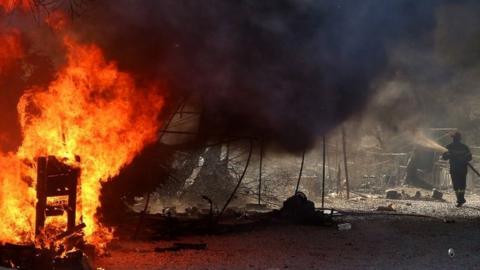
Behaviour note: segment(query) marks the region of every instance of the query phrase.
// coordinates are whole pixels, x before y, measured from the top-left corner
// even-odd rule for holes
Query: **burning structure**
[[[85,240],[101,250],[112,237],[112,231],[101,225],[96,216],[97,208],[101,205],[99,200],[101,181],[106,181],[113,176],[139,152],[144,146],[155,139],[156,132],[160,124],[157,117],[163,105],[163,99],[158,86],[152,85],[143,90],[138,90],[131,76],[118,70],[116,65],[105,60],[101,51],[97,46],[80,44],[61,29],[59,23],[52,28],[57,31],[66,52],[66,64],[55,73],[53,81],[43,86],[36,85],[24,90],[17,106],[23,140],[16,152],[1,154],[1,198],[0,207],[3,223],[0,233],[0,241],[12,243],[35,243],[43,233],[44,222],[50,229],[67,225],[68,229],[72,229],[76,224],[85,223]],[[12,67],[27,54],[20,32],[7,28],[2,24],[1,36],[7,46],[2,46],[1,62],[3,72],[8,75]],[[48,203],[50,198],[68,195],[67,206],[64,211]],[[25,59],[23,72],[33,69],[45,67],[29,66]],[[28,80],[29,74],[23,73],[24,79]],[[45,216],[60,215],[45,220]],[[8,6],[4,9],[8,12],[12,6]],[[5,7],[5,2],[0,2]]]
[[[134,236],[141,234],[143,223],[166,220],[169,231],[180,218],[207,217],[209,227],[226,214],[239,219],[249,216],[228,207],[256,203],[255,208],[280,207],[283,201],[299,191],[315,202],[299,197],[310,213],[315,213],[314,202],[337,207],[336,198],[381,196],[386,189],[421,183],[446,191],[449,187],[447,163],[438,160],[440,146],[418,130],[432,131],[431,127],[453,126],[467,131],[469,143],[480,145],[475,127],[479,118],[477,96],[465,89],[475,89],[478,75],[476,47],[480,30],[478,20],[472,12],[480,9],[474,1],[394,1],[317,1],[283,0],[272,2],[250,1],[223,2],[215,1],[69,1],[0,0],[0,219],[0,243],[10,248],[24,246],[30,255],[51,245],[60,259],[79,246],[67,244],[66,237],[79,233],[83,247],[93,245],[102,254],[115,237],[115,227],[123,222],[109,222],[107,216],[133,209],[142,214],[128,213],[136,219]],[[451,11],[460,15],[458,25],[449,24]],[[449,98],[454,88],[457,101],[466,106],[459,106]],[[346,199],[338,208],[352,207]],[[185,213],[177,213],[176,206],[186,208]],[[447,117],[438,117],[445,111],[453,112]],[[148,216],[152,212],[161,213],[159,217]],[[296,155],[290,161],[285,153]]]
[[[37,182],[36,187],[37,197],[36,210],[35,235],[42,234],[45,229],[45,218],[53,216],[63,216],[66,212],[67,218],[66,230],[72,231],[76,225],[76,219],[77,189],[80,172],[78,168],[72,168],[61,163],[54,156],[49,157],[37,157]],[[50,198],[61,197],[65,196],[64,200],[58,199],[53,203],[48,203]]]

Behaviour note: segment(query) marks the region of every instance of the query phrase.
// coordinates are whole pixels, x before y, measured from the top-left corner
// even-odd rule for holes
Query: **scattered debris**
[[[351,224],[349,223],[340,223],[342,224],[338,224],[337,227],[339,231],[346,231],[351,229]]]
[[[386,199],[401,199],[402,197],[402,196],[398,191],[394,190],[387,190],[386,193]]]
[[[408,193],[403,190],[399,191],[392,189],[386,190],[386,194],[385,198],[388,199],[401,200],[399,199],[408,200],[412,200],[433,201],[445,201],[443,198],[443,193],[435,189],[432,190],[432,194],[430,195],[423,195],[421,191],[417,190],[413,196],[408,194]]]
[[[245,208],[248,210],[255,210],[260,211],[269,210],[268,206],[265,204],[247,203],[249,204],[246,204]]]
[[[54,239],[56,241],[62,240],[63,238],[67,238],[77,233],[82,233],[82,231],[86,226],[85,222],[80,224],[74,227],[73,228],[66,231],[57,235]]]
[[[455,250],[453,248],[449,248],[448,250],[448,254],[452,259],[455,255]]]
[[[160,252],[158,253],[165,252],[176,252],[182,250],[204,250],[207,248],[207,244],[205,243],[174,243],[173,246],[164,248],[160,248],[160,247],[155,248],[155,252]]]
[[[213,207],[214,203],[213,203],[212,199],[205,195],[204,194],[201,198],[209,203],[209,215],[212,216],[213,216]]]
[[[295,195],[287,199],[283,204],[281,211],[281,216],[286,219],[294,223],[305,223],[309,221],[315,214],[315,206],[313,202],[307,199],[306,195],[301,192],[297,192]]]
[[[317,211],[313,202],[307,199],[306,195],[301,192],[296,192],[298,193],[289,198],[284,202],[282,207],[279,213],[281,218],[289,222],[297,224],[325,225],[332,225],[332,219],[334,211],[330,210],[327,215],[324,209]]]
[[[378,211],[397,211],[393,208],[393,204],[389,204],[388,206],[380,206],[375,210]]]
[[[438,189],[433,189],[432,192],[432,199],[443,201],[443,193],[437,190]]]
[[[0,268],[5,267],[8,269],[31,270],[31,269],[44,270],[92,270],[94,269],[88,257],[80,250],[76,250],[64,253],[60,253],[54,250],[36,248],[32,245],[22,245],[6,244],[1,246],[0,247]]]
[[[194,207],[189,207],[185,208],[185,213],[190,216],[198,216],[200,212],[198,207],[192,206]]]
[[[351,191],[351,193],[358,196],[362,198],[368,198],[368,196],[363,194]]]
[[[176,207],[164,207],[166,208],[162,209],[162,213],[166,215],[175,215],[177,212]]]

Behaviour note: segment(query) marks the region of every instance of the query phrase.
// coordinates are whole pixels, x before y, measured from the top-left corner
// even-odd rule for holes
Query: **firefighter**
[[[456,207],[461,207],[466,201],[464,197],[466,185],[466,179],[468,166],[468,162],[472,160],[472,155],[469,148],[465,144],[461,143],[461,133],[456,132],[452,134],[453,142],[445,147],[449,150],[443,154],[442,157],[445,160],[449,160],[450,166],[450,173],[454,190],[457,198],[457,202]]]

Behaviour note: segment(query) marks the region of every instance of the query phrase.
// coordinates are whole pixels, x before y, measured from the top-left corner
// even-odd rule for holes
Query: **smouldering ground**
[[[480,217],[480,201],[477,196],[469,195],[467,207],[458,209],[453,206],[450,194],[445,197],[451,202],[435,202],[374,199],[344,201],[330,198],[329,203],[345,209],[357,209],[363,211],[392,203],[397,210],[396,214],[405,213],[427,215],[432,217],[421,217],[382,215],[375,211],[368,214],[345,216],[341,218],[353,225],[351,231],[339,231],[334,227],[325,227],[282,225],[272,225],[247,232],[213,236],[200,236],[188,237],[177,240],[187,242],[203,242],[208,244],[208,249],[203,251],[186,251],[163,253],[154,253],[154,247],[167,246],[172,242],[143,242],[119,241],[111,251],[111,257],[97,258],[97,266],[110,270],[205,269],[429,269],[480,269]],[[457,253],[452,259],[447,252],[450,247]],[[452,223],[444,223],[444,216],[455,221]]]

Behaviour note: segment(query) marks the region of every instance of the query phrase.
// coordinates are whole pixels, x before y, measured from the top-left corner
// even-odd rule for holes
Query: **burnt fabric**
[[[450,172],[452,180],[453,187],[455,191],[457,199],[457,203],[464,203],[465,199],[464,197],[466,185],[466,177],[468,169],[468,162],[472,160],[472,155],[469,148],[464,144],[455,140],[452,144],[447,145],[448,152],[444,153],[442,157],[445,160],[449,160],[450,166]]]

